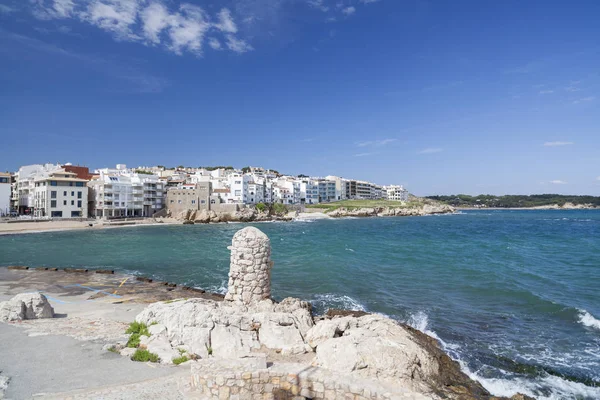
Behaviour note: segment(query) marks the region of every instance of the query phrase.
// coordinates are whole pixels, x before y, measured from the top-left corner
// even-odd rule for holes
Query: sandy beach
[[[14,222],[9,223],[5,222],[0,223],[0,235],[30,233],[35,233],[74,230],[91,230],[138,226],[148,226],[164,224],[174,224],[179,222],[168,219],[162,219],[158,220],[151,218],[131,221],[117,221],[108,223],[99,221],[89,220],[86,221],[72,220],[24,221]]]

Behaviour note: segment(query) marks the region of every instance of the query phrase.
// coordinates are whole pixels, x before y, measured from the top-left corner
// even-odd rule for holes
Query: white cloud
[[[554,93],[554,90],[543,90],[539,91],[539,94],[550,94]]]
[[[323,12],[325,12],[329,11],[329,7],[324,4],[324,0],[308,0],[307,2],[310,6],[319,10]]]
[[[354,154],[354,157],[363,157],[368,156],[376,154],[372,152],[364,152],[366,153],[362,153]]]
[[[218,14],[218,18],[219,22],[215,26],[222,31],[229,33],[237,33],[237,27],[235,23],[232,18],[230,10],[224,7]]]
[[[181,3],[177,11],[170,11],[164,0],[88,0],[84,2],[74,2],[74,0],[31,0],[34,5],[34,16],[41,19],[74,18],[90,24],[110,33],[118,40],[138,42],[148,45],[159,45],[178,55],[188,52],[200,56],[207,33],[211,31],[225,35],[223,39],[227,44],[226,48],[238,53],[250,51],[254,48],[244,40],[235,36],[239,32],[230,9],[222,8],[213,18],[200,7],[187,3]],[[225,48],[219,38],[211,37],[207,44],[214,49]]]
[[[596,180],[600,181],[600,177],[599,175],[596,179]]]
[[[7,14],[17,11],[15,9],[5,5],[1,4],[0,5],[0,13]]]
[[[345,8],[341,11],[346,15],[351,15],[355,13],[356,12],[356,8],[352,6],[350,6]]]
[[[572,102],[573,104],[577,104],[585,102],[589,102],[595,100],[595,96],[588,96],[583,98],[577,99]]]
[[[359,147],[368,147],[366,146],[375,147],[384,146],[384,145],[392,143],[398,140],[393,138],[389,138],[387,139],[378,140],[370,141],[366,141],[355,143]]]
[[[553,180],[548,183],[562,185],[567,184],[567,182],[560,180]]]
[[[215,50],[222,50],[222,46],[219,40],[215,38],[210,38],[208,41],[210,47]]]
[[[580,91],[580,88],[577,87],[573,85],[570,86],[566,87],[565,86],[565,90],[568,92],[575,92]]]
[[[360,0],[361,3],[365,4],[369,4],[374,3],[380,0]]]
[[[441,148],[427,148],[418,152],[418,154],[430,154],[439,153],[443,151],[443,149]]]
[[[561,141],[553,141],[551,142],[545,142],[543,145],[543,146],[548,147],[553,147],[562,146],[573,145],[574,143],[575,142]]]
[[[246,41],[239,39],[232,35],[227,35],[227,39],[226,43],[228,48],[233,51],[240,54],[243,53],[253,50],[253,47],[246,42]]]

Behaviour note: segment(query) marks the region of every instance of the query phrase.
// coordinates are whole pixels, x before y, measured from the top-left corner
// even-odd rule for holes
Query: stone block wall
[[[250,370],[246,372],[242,369],[224,365],[223,361],[213,362],[209,359],[192,367],[192,391],[198,393],[203,399],[236,400],[303,400],[308,399],[331,400],[339,399],[350,400],[374,400],[427,399],[427,397],[410,392],[401,392],[374,382],[341,375],[328,370],[304,365],[289,363],[280,363],[267,368]]]

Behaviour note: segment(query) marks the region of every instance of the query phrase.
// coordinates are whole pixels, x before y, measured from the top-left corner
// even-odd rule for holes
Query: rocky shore
[[[324,210],[311,208],[307,209],[302,213],[295,211],[280,213],[274,213],[266,211],[261,211],[255,208],[246,208],[236,212],[230,213],[218,213],[214,211],[200,210],[187,210],[179,214],[176,219],[184,224],[199,223],[247,222],[284,221],[292,221],[297,219],[310,218],[332,218],[355,217],[375,217],[379,216],[386,217],[418,216],[453,213],[455,210],[452,206],[432,202],[407,205],[376,207],[338,207],[331,210]]]
[[[101,384],[71,392],[46,394],[47,398],[71,398],[134,399],[163,387],[176,388],[174,393],[161,393],[161,398],[242,399],[354,399],[497,399],[477,382],[470,379],[440,348],[436,340],[419,331],[381,315],[347,310],[331,310],[324,316],[315,316],[309,303],[299,299],[287,298],[278,303],[271,298],[270,284],[272,267],[270,241],[266,235],[254,227],[246,227],[236,233],[232,241],[228,290],[224,298],[171,285],[137,280],[128,288],[122,285],[128,280],[123,280],[116,290],[104,289],[93,290],[93,295],[76,307],[72,297],[47,297],[38,293],[17,296],[0,304],[0,316],[3,321],[33,330],[68,335],[80,340],[101,339],[106,353],[133,364],[130,360],[157,362],[159,368],[170,368],[177,372],[153,381],[128,382],[108,388]],[[134,321],[125,332],[126,322],[110,320],[124,306],[129,314],[137,309],[128,301],[135,301],[134,294],[148,291],[169,294],[170,299],[155,302],[138,311]],[[84,278],[85,285],[67,285],[62,288],[84,291],[91,285],[101,285],[98,277],[103,276],[114,282],[121,280],[108,275],[93,274],[96,279]],[[60,272],[17,270],[12,272],[31,274],[60,274]],[[74,311],[77,307],[96,307],[91,315]],[[64,309],[71,303],[69,314],[60,314],[51,307]],[[110,303],[109,308],[100,308],[92,299]],[[512,399],[527,399],[521,395],[515,395]],[[82,337],[82,330],[90,332]],[[90,275],[82,270],[81,276]]]

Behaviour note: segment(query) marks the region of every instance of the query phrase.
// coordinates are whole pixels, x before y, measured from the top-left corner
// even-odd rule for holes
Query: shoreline
[[[0,267],[0,301],[9,299],[16,294],[35,290],[43,293],[55,309],[56,317],[48,319],[24,320],[17,323],[0,324],[0,332],[5,338],[10,337],[19,345],[8,354],[9,364],[4,372],[10,378],[18,378],[13,382],[9,381],[9,388],[24,394],[30,389],[20,378],[19,370],[24,367],[30,369],[33,358],[23,357],[21,362],[15,361],[39,345],[37,341],[46,341],[53,337],[61,349],[68,343],[73,343],[68,349],[58,350],[51,346],[45,347],[42,357],[54,360],[53,353],[61,352],[61,357],[82,361],[86,366],[81,373],[90,379],[82,386],[77,387],[69,383],[64,387],[36,380],[35,390],[45,385],[54,389],[37,392],[53,398],[71,397],[82,398],[118,387],[135,396],[148,378],[154,378],[154,373],[160,371],[160,377],[152,385],[161,386],[174,376],[190,377],[185,371],[190,369],[170,366],[133,363],[126,357],[106,351],[118,343],[128,341],[124,331],[132,320],[148,307],[168,307],[176,300],[191,304],[205,301],[221,303],[224,296],[162,282],[148,282],[148,278],[137,279],[135,275],[119,273],[104,275],[91,271],[66,273],[62,270],[11,270],[6,267]],[[446,392],[452,396],[467,392],[481,399],[507,399],[503,397],[493,397],[475,380],[470,379],[460,368],[459,364],[451,359],[436,339],[400,321],[392,320],[423,351],[439,363],[439,376],[435,375],[432,394],[441,395]],[[341,321],[372,316],[378,320],[388,318],[379,314],[330,308],[325,314],[311,313],[316,325],[320,321]],[[307,356],[266,352],[266,360],[273,365],[286,367],[287,363],[309,363],[314,354],[309,352]],[[112,369],[111,365],[120,368],[132,368],[135,372],[134,376],[117,379],[117,384],[103,374]],[[411,387],[398,384],[394,387],[401,391],[409,390],[418,398],[428,398],[419,390],[413,392]],[[365,385],[377,384],[386,385],[391,382],[384,379],[365,378]],[[241,360],[239,365],[228,363],[226,368],[245,368]],[[81,367],[71,365],[56,367],[73,371]],[[42,368],[33,367],[34,375],[47,372]],[[192,370],[204,364],[190,361]],[[108,363],[104,354],[110,355]],[[283,300],[280,304],[284,306],[287,300]]]

